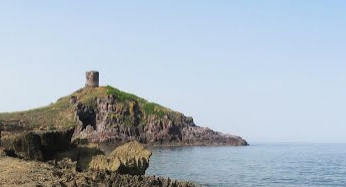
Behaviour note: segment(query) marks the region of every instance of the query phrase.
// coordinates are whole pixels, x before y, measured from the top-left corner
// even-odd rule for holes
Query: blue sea
[[[315,187],[313,186],[327,187],[346,186],[346,144],[300,144],[255,144],[244,147],[185,147],[163,148],[153,148],[153,154],[150,160],[150,165],[145,174],[149,175],[162,176],[176,179],[192,181],[203,186],[210,187],[255,186],[278,187]]]

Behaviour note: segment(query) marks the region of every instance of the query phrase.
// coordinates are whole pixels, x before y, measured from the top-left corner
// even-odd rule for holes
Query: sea
[[[256,143],[249,146],[239,147],[181,147],[159,148],[152,148],[153,155],[150,160],[150,165],[146,172],[147,175],[163,176],[186,181],[191,181],[205,187],[245,187],[250,186],[281,187],[346,187],[346,144],[323,144],[301,143]]]

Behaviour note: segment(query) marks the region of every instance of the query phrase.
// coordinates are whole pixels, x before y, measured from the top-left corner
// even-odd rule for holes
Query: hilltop
[[[110,86],[98,86],[98,72],[90,72],[87,75],[87,81],[86,86],[67,96],[61,98],[48,106],[26,111],[9,113],[0,113],[0,130],[7,132],[34,131],[59,131],[63,130],[74,129],[72,140],[77,143],[89,142],[96,143],[120,144],[132,140],[136,140],[144,144],[153,145],[165,145],[169,146],[180,145],[247,145],[247,142],[238,136],[229,135],[214,131],[208,128],[200,127],[195,124],[192,117],[187,117],[183,114],[155,103],[150,102],[133,94],[127,93]]]
[[[124,92],[110,86],[104,87],[88,87],[80,89],[70,95],[61,98],[56,102],[47,106],[27,111],[0,114],[0,122],[6,128],[12,127],[9,131],[25,129],[26,130],[46,130],[50,131],[63,130],[75,128],[73,140],[80,141],[85,141],[97,143],[104,142],[116,144],[132,140],[137,140],[141,143],[155,145],[247,145],[246,141],[237,136],[225,135],[207,128],[198,127],[193,123],[193,118],[184,116],[183,114],[157,104],[149,102],[144,99],[132,94]]]

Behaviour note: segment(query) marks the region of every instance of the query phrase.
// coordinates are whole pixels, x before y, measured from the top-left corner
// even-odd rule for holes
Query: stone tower
[[[86,72],[86,82],[85,87],[99,87],[99,72],[97,71],[88,71],[90,72]]]

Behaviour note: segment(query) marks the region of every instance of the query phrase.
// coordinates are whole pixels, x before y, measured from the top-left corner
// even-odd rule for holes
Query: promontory
[[[155,103],[150,102],[133,94],[127,93],[110,86],[99,86],[99,72],[95,71],[86,72],[86,83],[84,87],[67,96],[61,98],[57,101],[47,106],[26,111],[7,113],[0,113],[0,186],[118,186],[189,187],[198,186],[190,182],[183,182],[165,178],[145,175],[145,171],[149,166],[149,160],[152,154],[148,147],[163,146],[244,146],[249,144],[239,136],[220,133],[205,127],[200,127],[195,124],[193,118]],[[107,152],[103,147],[112,147],[111,151]]]
[[[58,101],[48,106],[21,112],[5,113],[0,113],[0,122],[4,131],[13,132],[24,130],[28,131],[37,130],[49,131],[58,130],[74,129],[72,140],[75,141],[99,143],[120,144],[132,140],[136,140],[140,143],[157,146],[161,145],[166,146],[205,145],[224,145],[237,146],[248,145],[246,141],[239,136],[229,135],[214,131],[206,127],[200,127],[195,124],[192,117],[188,117],[181,113],[151,102],[131,94],[109,86],[99,87],[99,72],[92,71],[86,73],[86,83],[85,87],[80,89],[68,96],[60,98]]]

